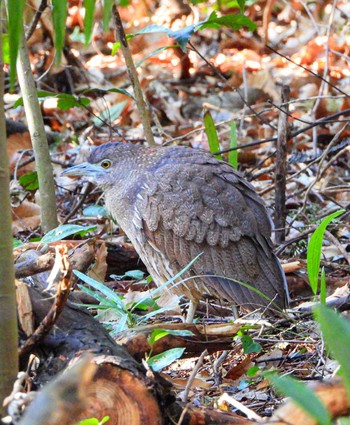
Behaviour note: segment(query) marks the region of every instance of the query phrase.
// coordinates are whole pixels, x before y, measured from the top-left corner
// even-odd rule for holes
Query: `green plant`
[[[197,256],[183,269],[177,274],[162,285],[150,291],[149,295],[134,303],[126,305],[123,298],[103,284],[85,275],[77,270],[73,270],[77,277],[93,288],[92,289],[79,284],[80,289],[99,301],[99,305],[84,304],[84,306],[90,309],[96,309],[99,311],[97,318],[104,322],[114,335],[127,329],[144,323],[156,315],[161,314],[176,306],[167,306],[161,309],[156,302],[159,292],[161,291],[181,277],[182,274],[186,272],[199,257]],[[145,311],[150,307],[154,310],[141,316],[135,313],[140,309]],[[114,320],[111,322],[111,316],[114,316]]]
[[[236,124],[235,122],[231,122],[230,127],[230,148],[235,148],[235,149],[229,152],[228,161],[231,166],[235,169],[237,170],[238,168],[238,152],[237,148],[238,146],[236,130]]]
[[[320,304],[314,310],[314,315],[315,319],[319,324],[325,343],[335,359],[339,362],[340,369],[338,373],[341,376],[347,391],[349,401],[350,399],[350,352],[348,348],[350,345],[350,326],[349,322],[327,306]],[[317,420],[320,425],[328,425],[332,422],[329,413],[323,403],[312,390],[303,383],[289,376],[280,376],[275,373],[268,372],[263,375],[271,382],[278,392],[288,396],[307,413],[312,417]]]
[[[309,242],[307,250],[307,271],[310,284],[312,290],[314,294],[317,294],[318,288],[318,282],[320,270],[320,266],[322,247],[324,233],[328,225],[331,221],[345,212],[345,210],[339,210],[325,217],[317,228],[312,235]],[[324,301],[325,297],[325,281],[324,270],[321,275],[321,297]]]
[[[106,416],[102,418],[100,422],[97,418],[91,418],[85,419],[77,423],[76,425],[102,425],[108,422],[110,418],[109,416]]]
[[[210,152],[213,154],[220,151],[220,147],[219,140],[217,132],[214,121],[210,112],[206,111],[204,115],[203,121],[204,121],[205,130],[208,140]],[[221,160],[222,158],[221,154],[219,154],[215,157]]]
[[[158,371],[169,365],[174,361],[181,357],[186,348],[176,348],[167,350],[159,354],[152,356],[152,354],[155,342],[159,341],[162,338],[170,334],[171,335],[187,337],[195,335],[191,331],[187,330],[174,330],[154,329],[147,340],[151,348],[150,353],[146,356],[146,360],[149,365],[154,371]]]
[[[186,47],[192,35],[197,32],[207,28],[211,28],[218,29],[224,26],[228,27],[234,30],[237,30],[246,26],[250,32],[256,30],[256,24],[241,12],[236,14],[229,14],[221,16],[218,16],[217,12],[213,11],[206,19],[197,23],[176,31],[173,31],[166,27],[159,25],[152,24],[133,34],[127,34],[125,39],[129,40],[141,34],[158,33],[165,33],[169,37],[173,39],[183,51],[186,51]],[[120,43],[118,42],[113,45],[112,54],[115,54],[120,47]]]

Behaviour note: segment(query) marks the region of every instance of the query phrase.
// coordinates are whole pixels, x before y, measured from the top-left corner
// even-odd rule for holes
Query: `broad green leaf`
[[[103,28],[104,32],[107,32],[109,29],[109,24],[112,14],[112,9],[114,2],[114,0],[104,0],[103,3]]]
[[[69,224],[65,224],[57,227],[58,228],[53,229],[46,234],[41,240],[42,243],[50,243],[58,241],[70,236],[79,234],[80,236],[84,236],[85,234],[90,232],[96,229],[98,227],[95,225],[89,226],[85,226]]]
[[[83,108],[89,105],[91,101],[87,98],[80,98],[70,94],[66,94],[62,93],[58,95],[57,96],[58,100],[57,105],[59,109],[63,110],[67,110],[74,107],[78,107]]]
[[[230,127],[230,148],[237,148],[238,144],[237,143],[236,124],[235,122],[231,122]],[[238,150],[236,149],[234,150],[229,152],[228,159],[229,164],[235,169],[237,170],[238,168]]]
[[[198,23],[196,27],[196,31],[201,30],[205,28],[214,28],[218,29],[222,26],[226,26],[231,28],[237,30],[243,27],[247,27],[250,31],[254,31],[257,27],[255,23],[251,19],[244,15],[240,13],[236,15],[230,14],[219,17],[214,10],[209,17],[204,21]]]
[[[271,382],[278,392],[289,397],[307,413],[321,425],[330,425],[331,421],[330,415],[322,401],[317,397],[313,391],[304,384],[289,376],[279,376],[275,374],[265,374],[266,378]]]
[[[168,331],[167,331],[163,329],[156,329],[152,331],[147,340],[147,342],[151,345],[149,346],[153,346],[155,342],[156,342],[169,334]]]
[[[39,185],[38,176],[36,171],[32,171],[23,175],[19,178],[19,182],[23,188],[29,191],[34,191],[38,189],[39,189]]]
[[[249,335],[244,335],[241,337],[241,341],[244,353],[247,354],[254,353],[258,353],[263,350],[262,349],[261,345],[253,340]]]
[[[171,335],[185,337],[189,337],[194,336],[193,332],[183,329],[185,330],[170,330],[160,329],[156,329],[154,330],[153,330],[148,339],[149,344],[152,345],[157,341],[166,336],[167,335]]]
[[[110,418],[109,416],[104,416],[100,422],[97,418],[91,418],[85,419],[77,423],[76,425],[102,425],[108,422]]]
[[[13,249],[19,248],[18,247],[23,245],[23,242],[16,238],[13,238]]]
[[[54,29],[54,41],[56,52],[56,56],[55,61],[57,65],[60,63],[62,52],[64,45],[66,30],[67,6],[67,0],[52,0],[52,17]]]
[[[125,274],[126,277],[129,277],[136,280],[139,280],[143,278],[145,274],[143,271],[139,270],[129,270],[131,271],[127,271]]]
[[[58,100],[57,105],[60,109],[65,110],[75,107],[80,107],[80,108],[88,106],[91,102],[89,98],[83,97],[79,97],[71,94],[63,93],[57,93],[46,91],[37,91],[38,99],[40,100],[44,99],[48,97],[56,97]],[[21,96],[14,104],[14,108],[19,106],[23,106],[23,99]]]
[[[347,391],[350,400],[350,349],[349,351],[350,343],[350,325],[349,321],[342,317],[337,313],[325,305],[319,305],[314,310],[314,314],[315,318],[320,325],[324,340],[331,351],[334,357],[339,363],[341,367],[340,373],[344,381]]]
[[[97,418],[88,418],[90,419],[85,419],[81,421],[80,421],[75,425],[99,425],[99,422]]]
[[[120,116],[124,109],[127,103],[126,101],[123,101],[113,105],[102,112],[98,117],[94,117],[94,120],[93,120],[95,127],[99,128],[100,127],[106,122],[113,123]]]
[[[10,64],[10,82],[11,90],[14,86],[14,84],[16,77],[16,63],[18,52],[20,45],[23,32],[23,20],[24,0],[9,0],[7,3],[8,29],[9,50]]]
[[[83,215],[87,217],[91,217],[100,216],[104,217],[108,216],[108,214],[106,208],[102,206],[98,205],[89,205],[89,206],[83,209]]]
[[[90,44],[92,34],[93,26],[94,15],[95,5],[95,0],[84,0],[84,6],[85,10],[84,23],[85,44],[86,45]]]
[[[220,145],[215,125],[214,121],[209,111],[206,111],[204,115],[204,122],[205,130],[208,140],[210,152],[213,154],[214,153],[220,151]],[[221,154],[215,156],[217,157],[215,158],[222,159]]]
[[[174,362],[176,360],[180,358],[185,350],[185,348],[175,348],[166,351],[157,355],[151,357],[146,361],[149,365],[154,371],[158,371],[168,366]]]
[[[246,374],[249,377],[255,377],[260,370],[261,369],[257,366],[253,366],[249,368]]]
[[[55,97],[59,94],[53,92],[45,91],[37,91],[37,95],[39,100],[49,97]],[[18,98],[14,104],[14,108],[16,108],[20,106],[23,106],[23,98],[21,97],[19,98]]]
[[[312,290],[315,295],[317,293],[318,285],[318,278],[320,267],[322,245],[324,233],[328,225],[331,221],[345,212],[346,211],[342,209],[331,214],[325,218],[314,232],[311,237],[308,245],[307,252],[307,271],[310,284]]]

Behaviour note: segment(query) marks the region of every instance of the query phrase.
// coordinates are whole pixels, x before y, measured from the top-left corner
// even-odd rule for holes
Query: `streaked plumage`
[[[230,278],[251,285],[275,303],[270,309],[285,308],[287,299],[285,277],[278,261],[272,251],[271,237],[271,222],[263,202],[249,183],[228,164],[203,151],[182,147],[148,147],[115,143],[106,143],[92,151],[88,160],[89,164],[82,164],[67,170],[64,174],[88,176],[103,189],[107,208],[131,240],[157,285],[161,284],[175,275],[197,256],[202,254],[182,277],[200,276],[192,279],[186,279],[185,283],[173,283],[172,291],[195,301],[208,295],[244,306],[250,310],[269,305],[269,301],[242,285],[226,278]]]

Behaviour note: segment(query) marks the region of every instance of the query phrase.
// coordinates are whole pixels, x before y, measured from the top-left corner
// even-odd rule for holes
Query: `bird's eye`
[[[102,168],[107,169],[111,166],[111,161],[106,159],[104,160],[102,160],[100,164]]]

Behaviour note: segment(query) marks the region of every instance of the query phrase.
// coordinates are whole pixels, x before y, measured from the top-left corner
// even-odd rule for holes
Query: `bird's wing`
[[[263,203],[250,184],[243,180],[241,176],[227,164],[205,154],[192,156],[191,151],[188,156],[165,158],[145,180],[137,200],[137,207],[143,228],[151,244],[166,256],[175,272],[179,271],[198,255],[203,254],[191,267],[191,275],[211,275],[202,279],[208,292],[220,297],[242,304],[257,305],[268,305],[267,301],[246,287],[226,278],[231,278],[253,286],[278,305],[283,307],[285,293],[284,278],[279,264],[270,247],[271,226],[269,217]]]

